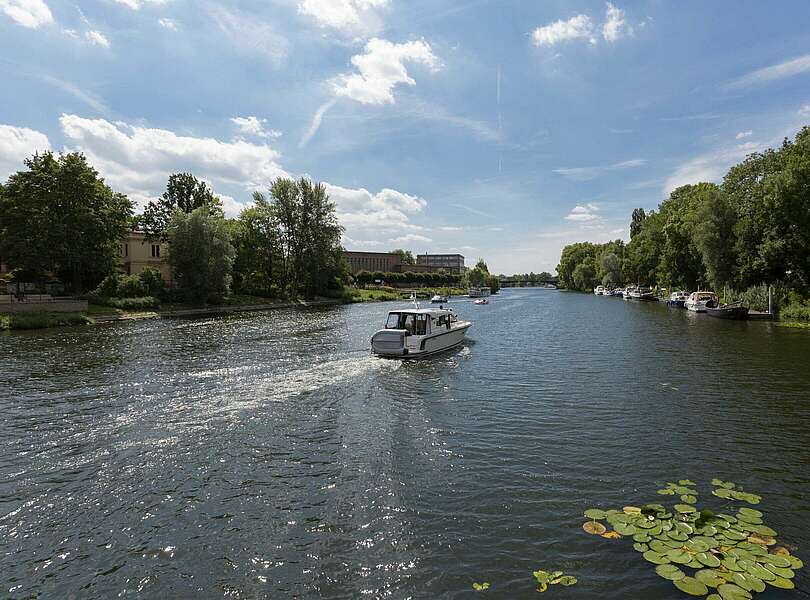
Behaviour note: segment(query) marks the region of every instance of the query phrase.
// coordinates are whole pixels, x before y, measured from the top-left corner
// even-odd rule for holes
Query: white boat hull
[[[460,345],[464,340],[471,323],[467,322],[459,322],[449,330],[438,332],[423,336],[411,335],[406,335],[405,330],[385,329],[379,331],[372,336],[371,344],[373,353],[380,356],[402,358],[418,358],[438,353]]]
[[[699,302],[695,303],[687,301],[684,305],[687,310],[694,312],[706,312],[706,302]]]

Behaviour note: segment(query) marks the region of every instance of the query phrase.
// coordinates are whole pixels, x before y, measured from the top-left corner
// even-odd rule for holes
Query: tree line
[[[144,289],[153,275],[147,275],[144,282],[118,280],[123,240],[130,229],[143,230],[148,240],[168,242],[174,285],[164,292],[174,299],[194,303],[217,302],[233,292],[271,297],[311,297],[317,294],[339,294],[348,278],[340,243],[342,228],[338,222],[336,210],[323,185],[307,180],[276,179],[266,192],[254,192],[253,203],[233,219],[225,219],[221,201],[206,184],[187,172],[170,175],[164,195],[148,204],[142,215],[135,216],[133,204],[125,195],[112,190],[81,153],[54,154],[48,151],[25,159],[25,169],[13,174],[0,186],[0,255],[17,281],[44,282],[51,274],[63,281],[72,292],[79,294],[98,287],[106,291]]]
[[[750,155],[727,172],[721,184],[698,183],[677,188],[654,210],[648,213],[640,208],[634,210],[631,218],[629,243],[617,240],[602,244],[583,242],[568,245],[563,249],[557,270],[562,287],[587,291],[598,285],[613,286],[636,283],[673,289],[691,290],[710,287],[718,291],[725,289],[743,291],[764,284],[775,284],[806,298],[810,285],[810,127],[803,127],[793,140],[785,139],[781,147]]]

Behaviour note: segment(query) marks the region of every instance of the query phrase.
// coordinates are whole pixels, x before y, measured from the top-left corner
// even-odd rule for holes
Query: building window
[[[153,258],[160,258],[160,245],[154,244],[151,247],[151,254]]]
[[[123,248],[123,253],[124,257],[128,257],[129,255],[129,251],[128,253],[129,248],[128,243],[124,243]]]

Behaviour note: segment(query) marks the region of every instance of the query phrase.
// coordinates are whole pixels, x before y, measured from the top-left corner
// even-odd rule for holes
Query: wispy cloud
[[[796,58],[763,68],[758,69],[731,81],[723,85],[723,89],[730,91],[741,90],[766,85],[772,82],[810,72],[810,54],[806,54]]]
[[[643,166],[647,161],[644,159],[634,159],[615,163],[610,165],[581,167],[563,168],[553,169],[554,173],[575,181],[586,181],[595,179],[610,172]]]
[[[722,115],[710,113],[704,113],[702,114],[688,115],[672,117],[664,117],[660,118],[660,121],[669,122],[696,121],[718,119],[722,117]]]
[[[266,129],[267,119],[260,119],[255,116],[249,116],[247,117],[233,117],[230,120],[237,128],[240,133],[258,137],[275,139],[282,136],[282,132],[274,129]]]
[[[532,40],[535,46],[545,46],[550,47],[563,42],[579,39],[588,39],[592,44],[596,44],[596,39],[593,33],[594,28],[593,22],[589,16],[585,14],[579,14],[567,20],[559,20],[544,26],[536,28],[532,33]]]
[[[801,107],[798,112],[799,116],[801,116],[805,117],[810,116],[810,104],[806,104]]]
[[[51,85],[76,98],[100,114],[106,114],[110,111],[101,98],[69,81],[65,80],[46,74],[41,74],[36,76],[41,80]]]
[[[299,149],[305,147],[312,139],[319,129],[323,120],[325,114],[336,104],[337,100],[335,99],[331,99],[319,107],[315,113],[311,122],[310,126],[302,138],[299,143]]]
[[[584,223],[590,223],[601,220],[601,216],[597,214],[599,207],[592,203],[587,203],[589,204],[575,206],[565,218],[566,220]]]
[[[742,131],[737,133],[735,137],[737,140],[752,136],[754,131],[750,130],[746,130],[748,131]]]
[[[6,15],[18,24],[24,27],[34,29],[50,24],[54,21],[53,16],[47,4],[42,0],[0,0],[0,11]]]
[[[488,218],[498,218],[494,215],[478,209],[461,204],[450,204],[450,206],[469,212],[469,213]]]

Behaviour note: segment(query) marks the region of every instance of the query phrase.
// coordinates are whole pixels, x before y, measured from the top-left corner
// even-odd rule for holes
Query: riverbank
[[[56,327],[84,325],[92,324],[96,321],[84,314],[74,313],[60,313],[36,312],[34,313],[0,314],[0,331],[17,330],[25,330],[42,329]]]

